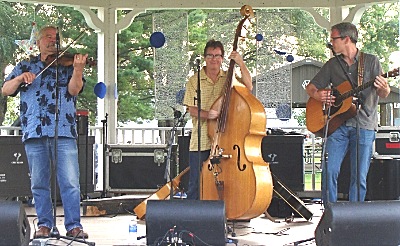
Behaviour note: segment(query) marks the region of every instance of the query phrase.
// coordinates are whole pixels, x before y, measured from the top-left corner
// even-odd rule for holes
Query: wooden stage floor
[[[275,223],[263,215],[245,222],[235,222],[234,228],[236,235],[234,238],[230,233],[226,236],[237,240],[237,245],[259,245],[282,246],[294,245],[303,246],[309,246],[316,245],[314,240],[308,240],[314,237],[314,232],[323,213],[322,205],[318,203],[305,203],[306,206],[313,214],[312,220],[308,221],[300,217],[295,217],[290,219],[280,218],[275,218]],[[136,216],[127,212],[133,212],[130,207],[124,205],[125,200],[131,202],[131,198],[124,199],[123,196],[116,198],[120,206],[116,211],[98,216],[88,216],[84,206],[82,206],[82,217],[81,221],[85,231],[89,233],[89,238],[87,241],[95,244],[91,245],[113,245],[118,246],[127,245],[146,245],[146,238],[141,239],[135,244],[128,243],[128,227],[129,221],[136,218]],[[41,245],[84,245],[86,244],[75,242],[70,242],[63,239],[48,239],[44,240],[40,240]],[[31,234],[31,238],[33,238],[34,226],[36,218],[35,208],[26,206],[24,207],[30,222]],[[64,220],[62,207],[57,207],[57,227],[61,235],[65,235],[66,232],[63,223]],[[146,236],[146,221],[138,221],[138,236]],[[113,197],[108,199],[104,203],[109,203],[113,201]],[[228,228],[232,228],[232,223],[228,221],[227,224]],[[235,243],[229,243],[225,245],[235,245]],[[97,203],[103,203],[102,198]],[[307,242],[300,243],[303,239]]]

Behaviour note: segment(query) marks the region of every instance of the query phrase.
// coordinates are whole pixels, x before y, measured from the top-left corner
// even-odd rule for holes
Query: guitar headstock
[[[399,76],[399,68],[395,68],[397,69],[394,69],[386,73],[384,77],[386,77],[386,78]]]

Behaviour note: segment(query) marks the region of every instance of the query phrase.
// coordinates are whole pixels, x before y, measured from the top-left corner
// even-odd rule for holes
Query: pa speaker
[[[21,246],[29,245],[30,237],[30,226],[24,209],[21,202],[7,201],[1,201],[0,204],[0,240],[0,245],[15,246]]]
[[[171,238],[181,238],[183,243],[188,243],[191,245],[225,245],[226,239],[226,229],[225,206],[223,201],[179,200],[150,200],[147,202],[146,215],[146,229],[147,245],[171,245]]]
[[[315,238],[317,246],[341,246],[345,245],[360,246],[387,246],[400,245],[400,201],[374,201],[372,202],[343,202],[333,203],[327,206],[315,231]]]

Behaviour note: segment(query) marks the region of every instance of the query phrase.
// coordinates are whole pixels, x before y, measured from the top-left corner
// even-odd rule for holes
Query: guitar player
[[[359,106],[356,116],[345,120],[337,126],[337,129],[332,132],[325,141],[326,147],[325,151],[326,155],[322,173],[322,197],[324,206],[337,201],[337,180],[339,175],[341,164],[347,151],[350,150],[351,170],[349,193],[349,201],[364,201],[366,193],[367,177],[372,151],[373,144],[378,125],[378,120],[377,109],[379,97],[384,98],[388,96],[390,92],[390,88],[385,77],[381,76],[382,70],[378,57],[360,52],[356,45],[358,37],[358,32],[356,26],[350,23],[344,22],[335,25],[331,27],[330,38],[331,43],[327,45],[332,51],[335,56],[325,63],[321,69],[305,88],[309,96],[322,104],[327,109],[341,106],[334,105],[336,97],[328,88],[335,88],[343,83],[350,83],[353,89],[369,82],[372,85],[367,88],[362,89],[358,95],[354,95],[353,102],[357,102]],[[359,186],[357,175],[357,155],[356,150],[357,138],[359,142]],[[358,137],[357,134],[357,120],[360,129]]]

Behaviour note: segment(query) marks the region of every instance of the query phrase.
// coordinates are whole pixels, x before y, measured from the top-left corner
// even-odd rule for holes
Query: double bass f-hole
[[[237,166],[240,171],[244,171],[246,168],[246,164],[243,164],[241,168],[240,159],[240,146],[239,146],[235,144],[233,147],[234,150],[237,150]]]

